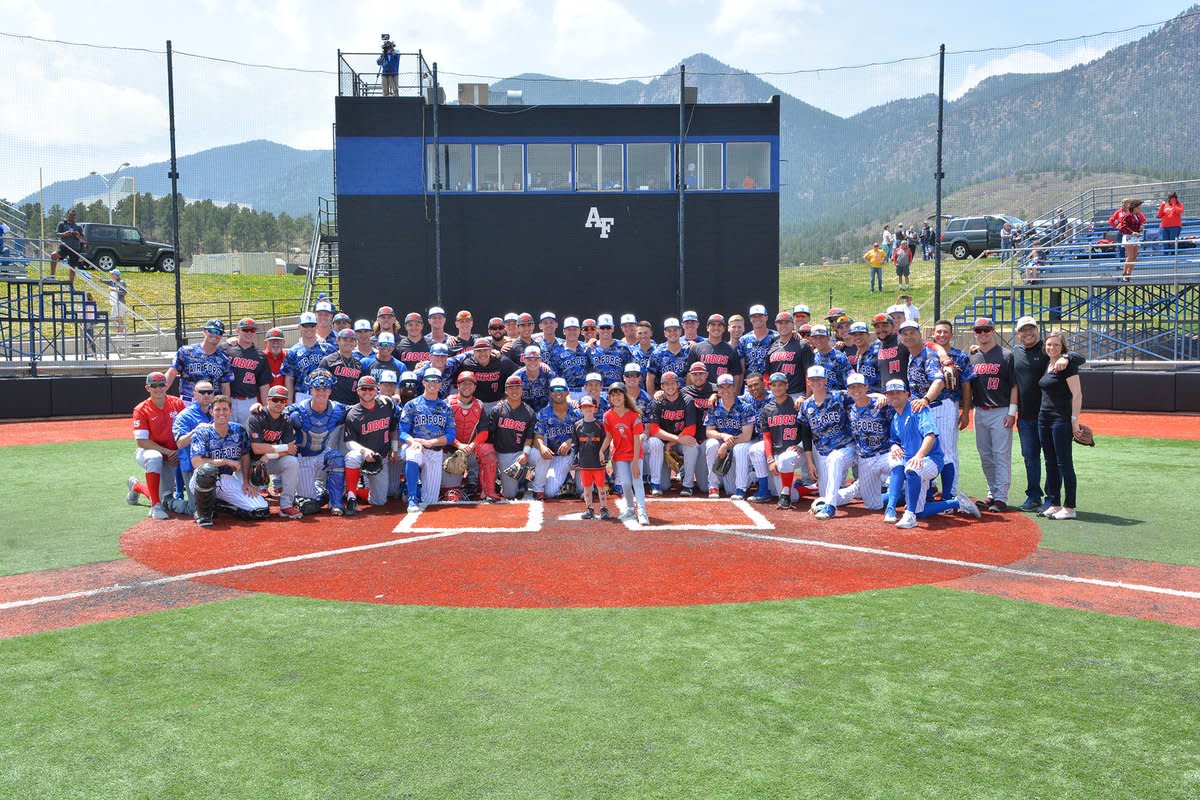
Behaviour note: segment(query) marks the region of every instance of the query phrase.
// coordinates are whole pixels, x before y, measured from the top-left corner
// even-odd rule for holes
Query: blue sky
[[[333,71],[338,50],[375,50],[381,33],[390,33],[403,50],[421,48],[453,84],[471,74],[506,76],[526,71],[585,78],[657,75],[692,53],[704,51],[730,65],[756,73],[820,69],[932,54],[942,42],[951,51],[1001,47],[1094,33],[1169,19],[1187,9],[1181,2],[1097,0],[1083,5],[1020,1],[990,4],[935,2],[899,4],[866,0],[844,4],[818,0],[509,0],[414,2],[367,0],[344,5],[310,0],[195,0],[191,2],[31,3],[26,0],[0,0],[0,32],[160,51],[169,37],[178,51],[243,61]],[[139,164],[167,157],[165,76],[161,55],[75,48],[0,37],[8,62],[20,64],[0,92],[0,195],[14,199],[36,189],[40,165],[46,183],[111,169],[123,160]],[[182,58],[175,61],[181,154],[253,138],[268,138],[302,148],[329,147],[336,81],[332,75],[274,72]],[[928,59],[869,70],[763,77],[769,82],[811,104],[845,116],[890,99],[936,91],[936,60]],[[1049,46],[952,57],[946,89],[954,97],[990,73],[1062,69],[1097,57],[1110,47],[1148,34],[1146,30]]]

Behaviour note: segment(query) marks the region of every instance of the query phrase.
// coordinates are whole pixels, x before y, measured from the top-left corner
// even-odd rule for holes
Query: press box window
[[[528,167],[527,182],[530,191],[540,191],[569,190],[571,177],[571,157],[569,144],[530,144],[527,148]]]
[[[630,187],[636,191],[671,190],[671,146],[666,143],[628,144],[628,170]]]
[[[523,161],[522,146],[518,144],[509,145],[476,145],[476,170],[478,191],[484,192],[505,191],[523,191]]]
[[[581,144],[576,146],[576,167],[577,175],[576,188],[580,191],[620,191],[623,187],[622,145],[616,144]]]
[[[726,145],[727,169],[726,189],[771,189],[770,154],[770,144],[765,142],[731,142]]]
[[[435,149],[433,145],[427,145],[426,188],[430,191],[434,190],[435,174],[435,151],[438,155],[440,162],[439,166],[443,191],[472,191],[471,162],[471,146],[466,144],[447,144]]]
[[[683,171],[685,188],[689,190],[720,190],[722,186],[722,145],[718,143],[699,143],[697,144],[686,144],[684,149],[685,157]]]

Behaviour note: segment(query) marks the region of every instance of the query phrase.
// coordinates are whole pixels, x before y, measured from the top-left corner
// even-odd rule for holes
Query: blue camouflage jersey
[[[891,443],[891,421],[895,414],[894,410],[889,404],[880,408],[873,399],[869,399],[865,406],[851,405],[849,411],[850,428],[859,458],[868,458],[889,451]]]
[[[744,426],[754,424],[758,415],[741,397],[735,397],[732,407],[728,408],[719,400],[706,410],[704,421],[705,427],[714,429],[719,432],[737,436],[741,434]]]
[[[440,379],[438,397],[444,400],[447,399],[453,390],[457,390],[454,381],[454,373],[447,362],[447,367],[442,370],[442,375]],[[431,364],[427,363],[415,371],[416,376],[422,388],[425,374],[429,369],[433,368]]]
[[[330,400],[324,412],[318,412],[313,409],[311,400],[306,400],[300,403],[289,405],[284,412],[292,422],[295,431],[298,455],[309,457],[321,455],[325,451],[340,450],[342,435],[342,428],[349,407],[335,401]]]
[[[585,382],[586,375],[589,370],[590,360],[588,349],[581,341],[574,350],[568,349],[564,344],[562,340],[558,340],[542,358],[554,372],[566,381],[569,389],[575,391],[581,390]]]
[[[537,413],[534,429],[535,434],[543,439],[548,448],[558,455],[558,449],[564,441],[571,441],[575,423],[583,419],[583,414],[568,404],[564,418],[560,418],[552,405],[548,405]]]
[[[173,436],[177,439],[194,430],[202,424],[211,424],[213,420],[211,414],[202,410],[198,403],[194,402],[177,414],[173,422],[172,430]],[[179,463],[181,470],[188,472],[192,471],[192,467],[190,455],[190,449],[179,451]]]
[[[657,382],[663,373],[670,371],[675,373],[682,386],[688,366],[690,351],[689,347],[681,338],[680,343],[680,352],[676,354],[670,351],[668,343],[661,344],[656,347],[650,357],[648,368],[650,374],[654,375]]]
[[[321,360],[326,356],[337,351],[336,347],[323,340],[318,339],[312,347],[306,347],[303,342],[298,342],[286,351],[281,373],[285,376],[291,376],[294,380],[294,388],[296,392],[311,393],[308,384],[308,375],[317,368]]]
[[[206,423],[201,425],[194,431],[190,446],[190,454],[192,458],[200,457],[214,459],[227,459],[238,461],[242,456],[250,451],[249,439],[246,429],[238,423],[229,421],[227,433],[223,436],[217,431],[214,425]],[[219,470],[221,475],[232,475],[236,470],[227,466],[220,466]]]
[[[644,426],[648,429],[649,424],[654,418],[654,412],[653,407],[654,403],[653,398],[644,388],[639,388],[638,394],[634,400],[635,405],[639,411]]]
[[[827,391],[843,390],[847,388],[847,378],[853,370],[848,358],[840,351],[833,349],[824,354],[814,350],[814,363],[823,367],[826,371]]]
[[[213,354],[204,353],[201,343],[179,347],[171,366],[179,373],[181,382],[181,398],[186,402],[191,402],[193,398],[193,390],[195,383],[205,379],[210,380],[217,392],[221,392],[221,383],[232,383],[234,377],[232,363],[228,355],[219,347]]]
[[[430,400],[420,395],[404,404],[399,420],[399,438],[406,443],[413,437],[424,439],[435,439],[445,435],[447,446],[455,441],[456,428],[453,413],[448,403],[440,398]]]
[[[927,393],[932,383],[942,379],[941,366],[937,355],[933,350],[923,347],[917,355],[910,355],[907,371],[907,380],[910,393],[914,399],[918,399]],[[943,395],[939,394],[938,398],[931,403],[931,407],[942,403]]]
[[[531,378],[524,367],[519,368],[513,374],[520,377],[522,384],[522,399],[537,413],[549,403],[549,384],[551,379],[557,377],[556,373],[550,368],[542,366],[536,378]]]
[[[823,456],[851,444],[852,440],[849,418],[849,409],[853,404],[852,398],[844,391],[827,392],[824,402],[818,404],[812,396],[805,399],[800,409],[801,416],[807,421],[812,431],[814,449]]]
[[[742,358],[745,374],[758,373],[763,374],[766,378],[768,355],[771,346],[779,336],[775,330],[768,330],[766,336],[760,339],[751,331],[745,334],[740,338],[737,347],[738,354]]]
[[[962,398],[962,385],[967,381],[973,380],[975,376],[970,358],[965,352],[952,347],[947,350],[948,355],[952,358],[959,369],[958,383],[954,389],[944,388],[939,396],[952,404],[960,405]]]
[[[755,400],[749,391],[745,391],[738,398],[750,406],[754,412],[755,418],[755,426],[753,434],[754,439],[761,438],[762,435],[760,414],[765,405],[773,398],[769,392],[765,393],[761,400]]]
[[[616,339],[608,349],[603,347],[598,343],[589,349],[590,371],[598,372],[602,377],[605,388],[613,382],[622,380],[623,376],[624,366],[632,360],[632,355],[628,347]]]
[[[939,472],[944,465],[944,455],[937,434],[937,427],[931,411],[927,409],[917,412],[913,412],[910,404],[900,413],[895,414],[890,425],[890,443],[900,445],[906,459],[911,458],[919,451],[925,437],[932,433],[935,437],[933,447],[927,457],[936,464]]]
[[[649,350],[644,350],[639,344],[628,348],[631,356],[632,363],[637,363],[641,368],[643,376],[647,374],[651,358],[656,348],[655,342],[651,341]]]

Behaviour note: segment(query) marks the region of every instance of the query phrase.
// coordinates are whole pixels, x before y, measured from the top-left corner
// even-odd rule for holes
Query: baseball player
[[[397,338],[403,335],[402,329],[392,306],[385,305],[378,308],[376,319],[372,328],[373,334],[376,338],[380,333],[387,332],[391,333]]]
[[[944,375],[949,371],[954,377],[953,384],[944,386],[941,396],[943,403],[934,413],[939,425],[939,439],[946,463],[953,465],[955,471],[953,483],[942,487],[952,495],[958,495],[958,476],[962,473],[959,468],[958,445],[959,430],[965,430],[970,424],[974,375],[969,355],[952,346],[953,328],[951,321],[943,319],[936,321],[933,332],[933,349],[940,348],[949,358],[940,360]]]
[[[935,352],[925,346],[920,334],[919,323],[907,320],[901,324],[901,344],[908,354],[907,382],[914,410],[929,409],[939,429],[938,449],[941,455],[941,483],[945,500],[954,497],[951,488],[956,482],[956,464],[947,459],[941,440],[949,428],[957,429],[958,419],[957,406],[945,401],[942,395],[945,384],[940,362]]]
[[[766,307],[762,305],[752,305],[749,311],[751,331],[741,336],[737,344],[737,350],[747,374],[753,373],[766,374],[769,350],[780,334],[768,328]]]
[[[591,371],[599,373],[605,385],[622,380],[624,366],[632,360],[628,347],[614,338],[613,317],[609,314],[600,314],[597,320],[598,332],[596,343],[589,348],[590,367]]]
[[[788,379],[788,394],[797,403],[801,401],[806,391],[806,376],[808,368],[814,364],[815,353],[810,345],[795,333],[792,315],[782,310],[776,317],[777,336],[768,349],[767,358],[767,366],[771,374],[781,373]]]
[[[543,311],[539,317],[538,325],[540,332],[534,335],[534,339],[539,345],[543,352],[543,360],[548,360],[550,351],[560,342],[557,336],[558,321],[555,313],[551,311]]]
[[[306,378],[306,383],[311,393],[310,398],[288,406],[285,411],[295,430],[299,470],[297,506],[306,514],[315,514],[327,498],[332,516],[342,516],[345,511],[343,504],[345,485],[344,458],[341,447],[347,407],[330,399],[335,379],[325,370],[316,370]]]
[[[335,345],[335,333],[333,326],[334,309],[332,303],[322,295],[314,305],[314,314],[317,320],[316,333],[318,339],[331,345]]]
[[[811,461],[811,432],[798,412],[796,403],[788,393],[789,377],[779,372],[771,374],[769,382],[771,395],[759,413],[759,426],[762,432],[762,439],[751,446],[749,456],[758,480],[758,491],[752,500],[765,503],[771,499],[771,484],[777,482],[775,489],[779,496],[778,505],[779,509],[790,509],[793,501],[795,469],[802,460]],[[815,466],[809,468],[815,472]]]
[[[436,344],[445,345],[447,357],[458,344],[456,338],[445,331],[447,316],[443,308],[439,306],[433,306],[428,311],[426,316],[431,331],[424,337],[431,348]]]
[[[638,319],[634,313],[623,313],[620,319],[620,327],[622,334],[620,341],[628,348],[632,349],[637,343],[637,337],[636,332]]]
[[[472,330],[473,326],[473,316],[469,310],[463,309],[456,313],[455,321],[456,331],[455,338],[456,344],[450,348],[450,356],[456,356],[463,352],[473,348],[476,337]]]
[[[586,520],[595,519],[596,515],[592,505],[592,488],[596,487],[599,497],[600,512],[598,517],[603,521],[611,518],[607,506],[607,490],[605,469],[601,449],[606,438],[603,423],[596,418],[596,403],[591,396],[586,395],[579,400],[581,419],[577,421],[572,434],[572,447],[579,455],[579,482],[587,509],[580,517]]]
[[[449,347],[444,343],[435,343],[430,346],[430,362],[418,368],[415,372],[417,378],[424,388],[424,377],[433,369],[440,377],[438,389],[438,396],[443,400],[447,399],[455,387],[448,361],[450,353]]]
[[[378,351],[370,356],[363,358],[361,374],[370,374],[379,381],[383,372],[388,371],[394,372],[397,377],[406,371],[402,363],[394,357],[395,337],[390,333],[385,332],[378,335]]]
[[[207,379],[203,379],[196,382],[192,389],[194,400],[182,411],[176,414],[172,429],[178,452],[178,471],[176,485],[176,497],[170,509],[178,513],[194,513],[194,503],[185,502],[183,493],[186,488],[190,494],[190,487],[193,468],[190,453],[190,445],[194,430],[202,424],[212,423],[211,404],[215,394],[212,382]]]
[[[891,421],[895,413],[892,406],[878,403],[868,392],[866,378],[858,373],[852,373],[848,379],[848,392],[854,403],[849,407],[849,420],[857,458],[858,478],[851,486],[839,489],[839,505],[844,505],[857,496],[868,510],[878,510],[884,507],[883,487],[891,472],[889,454],[891,443]]]
[[[162,503],[162,493],[169,495],[174,492],[176,468],[179,462],[178,446],[173,433],[173,425],[177,415],[183,412],[186,406],[181,398],[167,394],[167,378],[164,373],[157,371],[147,374],[145,386],[149,397],[134,407],[132,415],[135,450],[135,459],[144,472],[144,482],[138,482],[135,477],[129,477],[127,501],[132,505],[137,504],[139,496],[145,496],[151,504],[149,516],[157,520],[165,520],[169,517]]]
[[[652,325],[646,320],[637,322],[635,334],[635,343],[629,347],[632,361],[638,364],[643,374],[648,372],[650,360],[656,347],[652,337]]]
[[[680,475],[681,493],[691,494],[695,483],[699,444],[696,437],[699,415],[691,397],[681,392],[677,375],[672,370],[661,373],[661,395],[653,401],[650,412],[645,418],[648,422],[648,434],[645,442],[651,485],[651,496],[662,496],[664,486],[669,488],[671,479],[670,471],[664,468],[665,452],[668,447],[679,455],[682,463]]]
[[[534,322],[531,313],[522,313],[517,316],[517,332],[515,338],[510,338],[501,349],[501,354],[515,362],[521,362],[528,347],[539,345],[533,338]]]
[[[888,402],[895,411],[890,430],[891,445],[889,462],[892,467],[885,522],[895,522],[897,528],[908,529],[917,527],[918,521],[947,511],[958,511],[976,518],[980,517],[980,511],[968,497],[938,501],[926,500],[931,481],[941,472],[943,464],[942,453],[937,441],[938,436],[936,422],[927,406],[916,401],[910,402],[910,393],[902,380],[892,379],[885,387]],[[902,492],[905,498],[906,508],[902,517],[896,520],[896,511]]]
[[[820,520],[827,520],[834,517],[841,498],[839,494],[855,461],[855,453],[849,420],[849,408],[854,402],[845,391],[828,391],[824,367],[816,365],[808,369],[807,378],[810,394],[800,407],[800,412],[811,429],[819,489],[818,498],[813,501],[810,511]]]
[[[386,504],[389,485],[389,464],[398,460],[397,425],[394,402],[391,398],[378,396],[378,382],[373,376],[366,375],[359,378],[357,390],[359,401],[346,412],[343,436],[346,485],[345,506],[347,515],[355,513],[360,500],[374,506]],[[364,475],[368,486],[364,489],[359,487],[359,480]],[[409,485],[410,503],[413,486]]]
[[[798,329],[800,325],[811,324],[811,310],[809,306],[805,304],[797,304],[793,310],[793,318],[794,326]]]
[[[602,414],[608,410],[609,406],[607,398],[602,391],[603,389],[602,376],[597,372],[590,372],[585,376],[584,389],[584,395],[592,397],[599,416],[602,418]]]
[[[230,361],[232,374],[230,393],[233,403],[233,420],[245,426],[250,416],[250,406],[257,402],[266,403],[267,390],[273,379],[270,366],[264,353],[257,348],[255,340],[258,324],[251,318],[243,318],[238,324],[238,336],[223,343],[222,349]]]
[[[271,373],[270,386],[286,386],[286,379],[282,372],[283,363],[286,357],[286,352],[283,346],[285,342],[285,337],[281,328],[270,328],[265,337],[266,347],[264,355]]]
[[[706,438],[705,445],[708,479],[708,497],[717,499],[720,495],[719,487],[723,484],[731,500],[743,500],[745,488],[749,483],[749,448],[755,422],[753,410],[737,396],[734,376],[730,373],[723,373],[717,380],[717,400],[711,407],[707,408],[704,421]],[[732,449],[734,469],[721,478],[714,469],[716,460]]]
[[[745,333],[745,319],[739,314],[732,314],[727,321],[727,340],[736,350],[741,338]]]
[[[343,312],[339,312],[333,315],[333,330],[335,334],[341,330],[345,329],[349,329],[353,330],[353,321],[349,315]]]
[[[284,413],[287,402],[287,387],[272,387],[268,392],[266,409],[251,415],[246,427],[253,460],[265,462],[268,473],[279,477],[281,488],[279,504],[281,517],[293,520],[301,519],[303,514],[295,502],[299,481],[299,467],[295,431],[289,418]]]
[[[522,399],[522,383],[520,377],[511,374],[505,381],[505,400],[490,407],[487,417],[487,429],[478,436],[486,436],[482,441],[490,442],[495,449],[501,480],[502,496],[507,499],[514,499],[520,487],[520,476],[510,475],[508,469],[515,463],[523,467],[530,464],[530,447],[533,438],[536,416],[533,411]]]
[[[542,363],[542,351],[536,343],[526,346],[522,355],[524,366],[516,370],[513,374],[521,379],[523,390],[523,401],[529,405],[536,413],[541,411],[549,402],[549,389],[551,380],[557,377],[551,369]]]
[[[222,393],[227,394],[233,378],[232,367],[228,357],[221,348],[223,337],[225,332],[224,325],[220,320],[212,319],[205,324],[203,342],[196,344],[183,346],[177,351],[173,362],[166,373],[169,387],[177,377],[181,378],[180,395],[185,403],[191,402],[194,386],[199,380],[208,379],[213,387],[220,387]]]
[[[681,316],[683,331],[683,341],[687,346],[702,341],[704,337],[699,334],[699,322],[697,313],[693,310],[685,310]]]
[[[665,320],[663,326],[666,341],[656,346],[651,354],[646,371],[646,389],[653,394],[661,387],[661,376],[667,372],[671,372],[677,376],[686,374],[688,364],[689,346],[681,340],[683,329],[678,319],[673,317]]]
[[[496,493],[497,458],[493,445],[486,441],[487,422],[483,402],[475,398],[476,379],[471,371],[460,371],[457,376],[457,393],[449,398],[449,402],[455,423],[455,448],[466,452],[468,460],[467,480],[477,479],[481,497],[490,502],[495,502],[502,498]],[[451,483],[462,479],[457,476],[447,476]]]
[[[742,391],[742,364],[735,348],[723,339],[726,327],[724,317],[720,314],[711,314],[707,321],[708,338],[690,346],[689,364],[702,363],[707,369],[709,382],[715,383],[721,374],[730,374],[734,377],[735,395]]]
[[[300,340],[287,351],[282,371],[286,380],[286,385],[294,403],[302,402],[310,397],[309,387],[307,381],[309,375],[319,368],[320,361],[335,350],[334,346],[318,337],[317,332],[317,319],[315,313],[305,312],[300,315],[299,326]]]
[[[1012,432],[1015,425],[1017,406],[1012,401],[1014,394],[1013,356],[1010,350],[997,343],[992,319],[982,317],[975,320],[973,326],[977,347],[970,357],[973,379],[971,397],[975,410],[975,440],[988,489],[986,499],[982,501],[987,510],[994,513],[1006,511],[1008,496],[1012,481],[1011,457],[1012,445]]]
[[[846,380],[851,371],[849,360],[843,353],[833,347],[829,330],[825,325],[815,325],[811,327],[809,342],[814,350],[814,363],[824,368],[827,391],[844,391],[847,385]]]
[[[590,363],[587,345],[580,340],[581,327],[579,320],[574,316],[565,318],[563,325],[564,338],[555,342],[549,349],[544,358],[555,373],[566,381],[570,398],[573,402],[577,402],[584,395],[583,387]]]
[[[900,345],[893,321],[886,313],[879,313],[873,319],[873,327],[876,338],[859,359],[858,370],[868,381],[868,390],[881,392],[887,381],[895,379],[905,380],[907,375],[908,351]]]
[[[459,356],[452,360],[450,368],[456,375],[463,371],[469,371],[474,375],[476,383],[475,397],[488,405],[498,402],[506,396],[505,387],[508,379],[516,370],[516,366],[508,359],[495,353],[491,337],[481,337],[476,340],[472,351],[464,356]]]
[[[231,419],[232,409],[230,399],[224,395],[215,396],[211,406],[213,421],[199,426],[193,433],[189,448],[194,469],[190,485],[196,508],[195,521],[199,526],[208,527],[212,525],[218,501],[223,502],[252,518],[264,518],[268,512],[268,503],[249,482],[250,450],[246,429]]]
[[[535,499],[553,498],[558,496],[564,484],[571,474],[574,458],[572,450],[572,437],[576,422],[582,419],[581,413],[569,404],[567,382],[562,378],[555,378],[550,381],[550,402],[537,413],[534,429],[534,469],[533,488]]]
[[[420,314],[416,312],[409,312],[404,318],[405,336],[397,338],[396,358],[404,364],[406,370],[415,371],[420,364],[428,360],[430,345],[423,334],[424,327],[423,320]]]
[[[332,400],[352,406],[357,400],[356,390],[358,379],[363,373],[362,363],[353,353],[355,338],[351,330],[345,329],[335,334],[336,351],[325,356],[318,362],[318,368],[328,371],[334,377],[335,383],[332,393]]]
[[[398,375],[394,371],[384,370],[376,377],[378,395],[392,399],[397,426],[399,426],[400,418],[404,404],[416,396],[415,388],[412,392],[406,392],[406,399],[402,400],[401,395]],[[397,462],[390,463],[388,473],[388,500],[406,498],[407,487],[404,474],[405,468],[401,466],[404,456],[404,451],[401,447]]]
[[[425,370],[422,380],[424,392],[404,405],[400,418],[399,437],[404,446],[404,455],[409,513],[424,510],[429,504],[438,502],[442,481],[444,448],[454,444],[456,436],[455,418],[450,406],[439,396],[442,380],[441,372],[433,366]],[[434,347],[445,347],[441,343]]]

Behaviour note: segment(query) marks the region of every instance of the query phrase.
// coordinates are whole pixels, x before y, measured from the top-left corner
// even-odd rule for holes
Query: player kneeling
[[[195,520],[199,526],[211,527],[219,502],[226,504],[243,516],[258,519],[268,514],[268,503],[250,483],[250,447],[246,430],[236,422],[231,422],[232,406],[228,396],[220,395],[213,399],[211,408],[213,423],[200,425],[193,434],[190,447],[194,470],[191,482],[191,491],[196,503]]]
[[[247,427],[251,450],[256,459],[253,466],[261,469],[263,474],[261,481],[264,487],[268,484],[271,476],[278,476],[280,480],[280,516],[292,520],[302,519],[303,514],[295,501],[299,483],[299,462],[297,455],[295,431],[289,418],[283,413],[287,400],[287,388],[282,386],[275,386],[268,391],[267,410],[249,414]]]
[[[853,372],[847,379],[847,390],[854,403],[849,408],[850,427],[857,456],[858,478],[853,484],[838,491],[838,505],[843,505],[856,497],[860,498],[867,509],[876,511],[884,507],[883,485],[891,473],[890,453],[891,441],[891,423],[896,413],[881,395],[872,395],[868,393],[865,376]]]
[[[795,469],[806,459],[811,463],[811,437],[804,419],[799,415],[795,402],[788,394],[788,379],[783,373],[773,373],[768,380],[772,396],[759,413],[759,425],[763,438],[751,445],[749,457],[758,478],[758,493],[751,499],[757,502],[765,502],[771,499],[770,489],[775,488],[779,495],[778,508],[789,509],[793,503]]]

